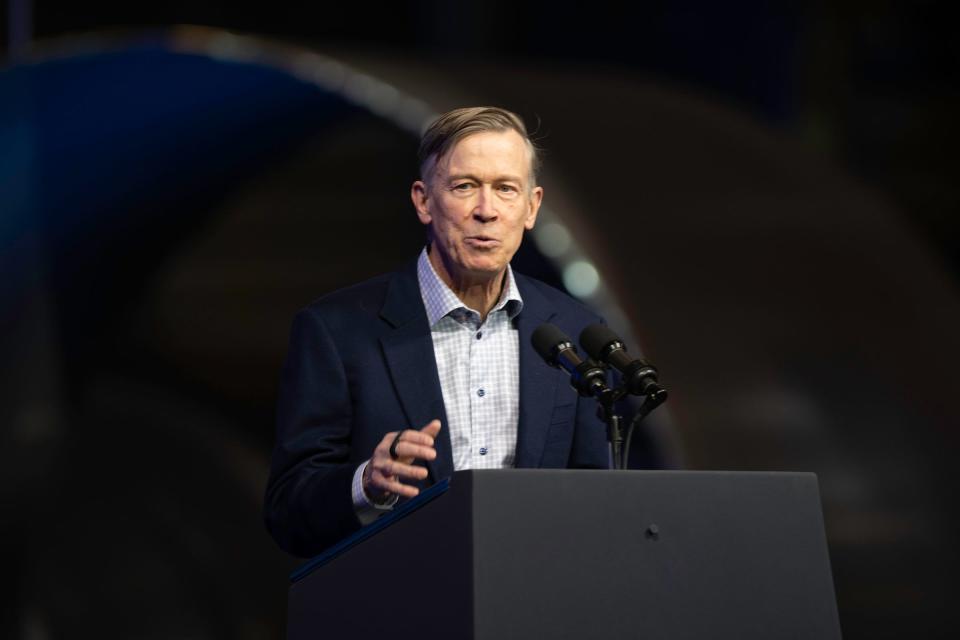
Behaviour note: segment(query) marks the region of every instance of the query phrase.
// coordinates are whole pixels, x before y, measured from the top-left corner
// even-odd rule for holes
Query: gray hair
[[[441,115],[429,125],[422,137],[418,154],[422,179],[429,182],[427,176],[441,159],[460,141],[470,135],[483,132],[500,132],[512,130],[520,134],[526,143],[530,156],[530,187],[536,186],[540,167],[539,150],[530,138],[523,120],[516,114],[503,108],[486,106],[484,107],[468,107],[455,109]]]

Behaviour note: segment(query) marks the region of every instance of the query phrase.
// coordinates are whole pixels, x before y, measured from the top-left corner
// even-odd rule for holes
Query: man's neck
[[[497,304],[501,296],[506,280],[506,267],[500,272],[489,277],[476,276],[472,274],[454,274],[452,269],[448,269],[436,250],[428,251],[428,258],[438,276],[466,306],[479,312],[481,316],[481,321],[485,321],[488,314]]]

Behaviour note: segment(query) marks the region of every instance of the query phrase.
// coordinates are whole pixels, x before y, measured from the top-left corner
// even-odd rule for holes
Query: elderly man
[[[282,548],[296,555],[311,556],[389,509],[399,500],[415,496],[421,488],[460,469],[527,467],[608,467],[604,427],[592,401],[581,401],[569,387],[564,374],[546,365],[530,346],[530,335],[539,324],[551,321],[572,336],[599,318],[570,297],[542,283],[513,272],[509,264],[526,230],[533,229],[544,192],[537,182],[537,153],[519,116],[495,107],[456,109],[439,117],[426,131],[420,146],[421,179],[412,184],[411,197],[420,222],[428,228],[428,242],[416,262],[401,270],[328,295],[303,309],[295,319],[280,391],[277,440],[265,504],[266,525]]]

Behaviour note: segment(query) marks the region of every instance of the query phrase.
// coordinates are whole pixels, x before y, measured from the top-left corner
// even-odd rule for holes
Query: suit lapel
[[[434,419],[441,419],[442,428],[435,443],[437,458],[426,463],[434,483],[453,474],[452,450],[430,329],[420,294],[416,274],[416,262],[412,267],[397,273],[389,283],[381,316],[395,328],[381,337],[381,344],[388,369],[410,429],[419,429]]]
[[[554,369],[545,363],[532,347],[531,339],[533,331],[541,324],[550,320],[555,314],[551,304],[531,285],[521,276],[517,276],[517,285],[523,300],[523,311],[517,316],[520,360],[519,365],[520,408],[515,466],[519,468],[538,467],[542,458],[559,377]]]

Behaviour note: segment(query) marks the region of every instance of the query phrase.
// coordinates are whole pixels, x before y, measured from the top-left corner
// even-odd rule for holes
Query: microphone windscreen
[[[611,342],[620,341],[619,337],[606,325],[597,323],[590,325],[583,329],[580,335],[580,343],[583,348],[589,357],[599,361],[603,360],[602,355],[604,348],[608,346]]]
[[[537,327],[532,334],[531,341],[536,352],[549,363],[555,364],[555,349],[559,344],[571,342],[569,337],[558,327],[551,323],[544,323]]]

